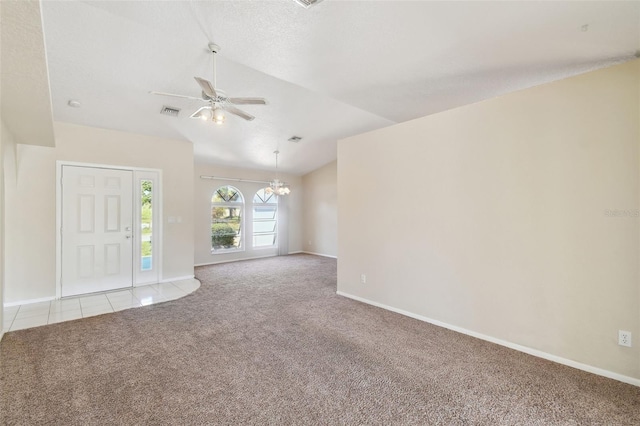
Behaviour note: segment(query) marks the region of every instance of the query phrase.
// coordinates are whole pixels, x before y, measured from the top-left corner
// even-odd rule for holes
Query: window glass
[[[217,189],[212,196],[211,211],[211,244],[213,252],[220,252],[240,249],[242,246],[243,210],[244,204],[242,195],[239,190],[231,186],[224,186]]]
[[[275,194],[267,192],[265,188],[260,190],[254,195],[253,202],[253,247],[258,248],[274,247],[277,246],[277,202],[278,198]]]
[[[153,181],[149,180],[140,180],[141,190],[141,271],[148,271],[153,269],[153,248],[152,241],[153,231],[152,227],[153,219],[153,211],[152,207],[153,201]]]

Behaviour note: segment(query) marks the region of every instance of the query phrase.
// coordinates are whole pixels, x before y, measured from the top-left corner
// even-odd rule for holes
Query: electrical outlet
[[[366,276],[365,274],[361,274],[361,275],[360,279],[362,284],[366,284]]]
[[[619,331],[619,336],[618,341],[619,345],[629,347],[633,346],[632,345],[632,333],[628,331],[620,330]]]

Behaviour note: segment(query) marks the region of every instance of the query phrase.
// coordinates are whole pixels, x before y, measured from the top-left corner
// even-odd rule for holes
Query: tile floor
[[[8,307],[4,307],[4,321],[3,332],[12,331],[72,320],[133,308],[164,302],[180,298],[200,288],[200,281],[193,279],[163,283],[117,291],[89,295],[45,302]]]

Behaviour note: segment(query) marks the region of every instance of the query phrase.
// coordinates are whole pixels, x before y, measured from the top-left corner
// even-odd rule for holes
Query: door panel
[[[74,166],[62,166],[62,276],[61,283],[62,297],[128,287],[132,286],[133,276],[132,226],[133,222],[132,184],[132,171]]]

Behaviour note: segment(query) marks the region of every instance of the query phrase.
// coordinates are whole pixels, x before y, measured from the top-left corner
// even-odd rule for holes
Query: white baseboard
[[[302,253],[320,256],[330,258],[337,259],[337,256],[325,254],[313,252],[307,251],[303,251],[299,253]]]
[[[184,280],[189,279],[194,279],[194,275],[188,275],[186,276],[176,277],[164,279],[161,280],[160,283],[164,283],[168,282]]]
[[[623,382],[629,384],[640,387],[640,379],[635,378],[568,359],[551,354],[535,349],[489,336],[456,326],[393,307],[340,291],[336,291],[338,295],[381,308],[422,321],[483,340],[503,346],[541,358],[571,367],[591,373]]]
[[[10,307],[14,306],[31,304],[43,302],[51,301],[56,299],[54,295],[50,297],[46,297],[42,298],[32,299],[25,300],[13,302],[8,302],[4,303],[3,307]]]
[[[0,330],[0,342],[1,342],[4,335],[5,334],[4,331]]]
[[[196,264],[194,265],[195,267],[204,266],[227,263],[244,261],[257,259],[261,259],[266,258],[279,256],[276,254],[272,254],[274,255],[269,255],[252,257],[239,259],[225,260],[214,262]]]

